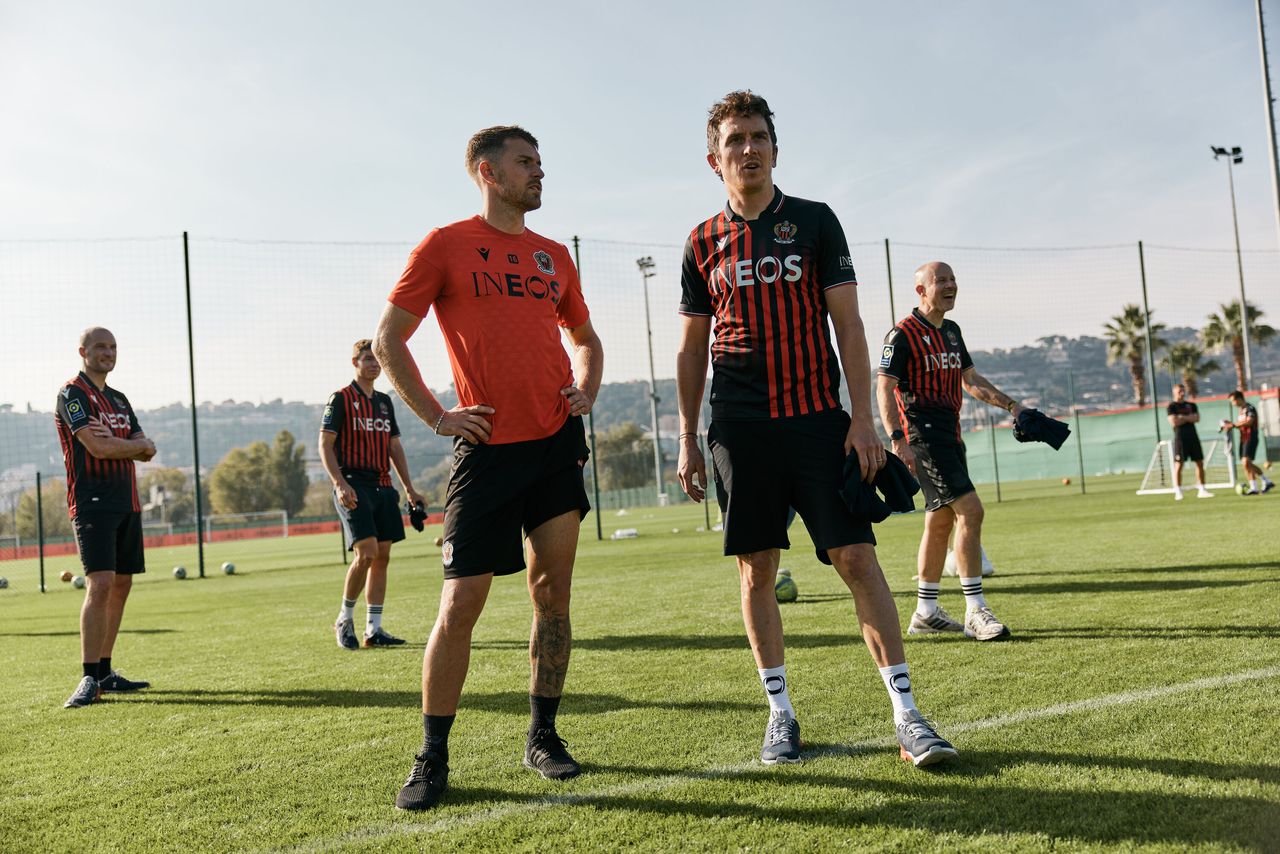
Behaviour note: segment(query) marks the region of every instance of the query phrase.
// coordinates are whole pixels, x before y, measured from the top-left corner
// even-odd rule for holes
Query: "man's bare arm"
[[[704,456],[698,445],[697,436],[708,361],[711,317],[684,315],[682,319],[681,337],[676,356],[676,382],[680,429],[677,477],[683,491],[697,503],[705,497],[707,481]]]
[[[965,390],[973,397],[983,402],[1005,409],[1016,417],[1024,408],[1020,403],[999,390],[988,380],[980,374],[972,366],[963,372],[962,379]]]
[[[485,405],[458,407],[446,411],[423,381],[418,367],[408,347],[408,341],[421,323],[421,318],[388,302],[379,322],[373,341],[373,351],[396,392],[414,414],[438,434],[460,436],[472,444],[488,441],[491,433],[491,423],[482,416],[495,413],[492,407]]]
[[[329,477],[334,490],[341,504],[349,509],[356,507],[358,501],[354,489],[342,474],[335,448],[337,437],[336,433],[322,430],[319,434],[318,447],[322,466]]]
[[[828,289],[825,294],[828,309],[835,331],[837,345],[850,395],[851,423],[845,443],[845,453],[856,450],[861,464],[863,479],[870,481],[884,464],[883,445],[876,433],[870,406],[870,369],[864,327],[859,313],[856,284],[849,283]]]
[[[883,428],[889,436],[898,431],[906,432],[899,416],[895,392],[900,380],[894,377],[880,374],[877,379],[877,402]],[[905,437],[891,440],[893,452],[905,463],[913,474],[916,473],[914,453]]]
[[[561,390],[561,394],[567,398],[570,404],[570,412],[574,415],[585,415],[591,411],[597,396],[602,379],[604,359],[602,342],[589,320],[577,327],[566,329],[565,333],[571,344],[571,358],[575,380],[573,385]]]

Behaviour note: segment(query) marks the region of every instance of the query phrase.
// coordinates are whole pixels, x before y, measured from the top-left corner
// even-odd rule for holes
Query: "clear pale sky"
[[[826,200],[840,216],[850,240],[1007,247],[1151,243],[1223,249],[1233,246],[1224,166],[1211,158],[1209,145],[1242,145],[1247,158],[1235,175],[1245,249],[1275,250],[1277,242],[1253,2],[1117,2],[1061,4],[1000,2],[690,3],[408,3],[0,3],[0,240],[191,235],[255,240],[386,241],[387,278],[367,299],[371,323],[408,250],[429,228],[476,213],[479,196],[460,165],[469,134],[494,123],[522,123],[540,138],[547,176],[543,207],[529,221],[541,233],[679,246],[690,227],[723,204],[722,190],[705,164],[705,110],[729,89],[751,87],[768,98],[777,115],[781,151],[776,180],[789,193]],[[2,257],[14,244],[0,245],[0,334],[7,338],[0,402],[43,401],[74,368],[74,347],[47,376],[21,377],[10,369],[24,352],[47,362],[73,339],[47,321],[37,344],[30,343],[32,294],[21,264]],[[1249,292],[1275,322],[1280,306],[1271,263]],[[1272,40],[1280,38],[1280,0],[1266,3]],[[654,310],[667,322],[676,297],[665,292]],[[145,392],[152,403],[184,396],[166,387]],[[323,303],[328,285],[317,285],[306,298]],[[58,297],[68,310],[82,304],[73,293]],[[433,364],[432,385],[449,381]]]

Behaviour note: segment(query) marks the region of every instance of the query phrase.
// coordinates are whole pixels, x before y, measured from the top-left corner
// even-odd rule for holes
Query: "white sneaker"
[[[1215,497],[1212,492],[1211,492],[1206,489],[1202,489],[1198,491],[1197,496],[1199,498],[1213,498]]]
[[[983,606],[968,610],[965,620],[964,629],[965,636],[982,641],[989,641],[1003,639],[1010,635],[1009,629],[996,618],[989,607]]]
[[[929,615],[923,615],[917,611],[912,614],[908,631],[908,635],[922,635],[946,633],[960,633],[964,631],[964,626],[939,607]]]
[[[1183,500],[1184,496],[1180,490],[1174,493],[1175,501],[1179,501]]]

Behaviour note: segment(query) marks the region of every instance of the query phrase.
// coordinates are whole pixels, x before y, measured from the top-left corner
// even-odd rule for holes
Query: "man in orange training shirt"
[[[468,172],[481,189],[482,213],[431,232],[411,255],[406,270],[390,296],[374,340],[374,351],[402,401],[438,434],[454,436],[454,461],[447,493],[442,557],[445,577],[438,615],[425,651],[422,684],[424,743],[395,802],[402,810],[433,807],[447,788],[448,739],[468,667],[472,629],[484,606],[494,576],[525,570],[521,532],[528,543],[528,586],[534,609],[530,646],[532,719],[523,764],[548,779],[567,779],[581,772],[554,723],[570,658],[570,586],[581,520],[590,508],[581,475],[588,453],[581,416],[591,411],[601,380],[603,357],[568,249],[524,228],[525,214],[541,206],[543,172],[536,138],[518,126],[498,126],[473,135],[465,152]],[[407,342],[433,308],[449,353],[459,405],[446,411],[424,384]],[[561,327],[571,343],[572,361],[560,342]]]

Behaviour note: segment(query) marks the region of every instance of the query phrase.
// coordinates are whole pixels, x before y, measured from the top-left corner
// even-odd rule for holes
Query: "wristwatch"
[[[890,435],[890,441],[897,441],[903,439],[905,436],[904,432],[900,429],[895,429]]]

